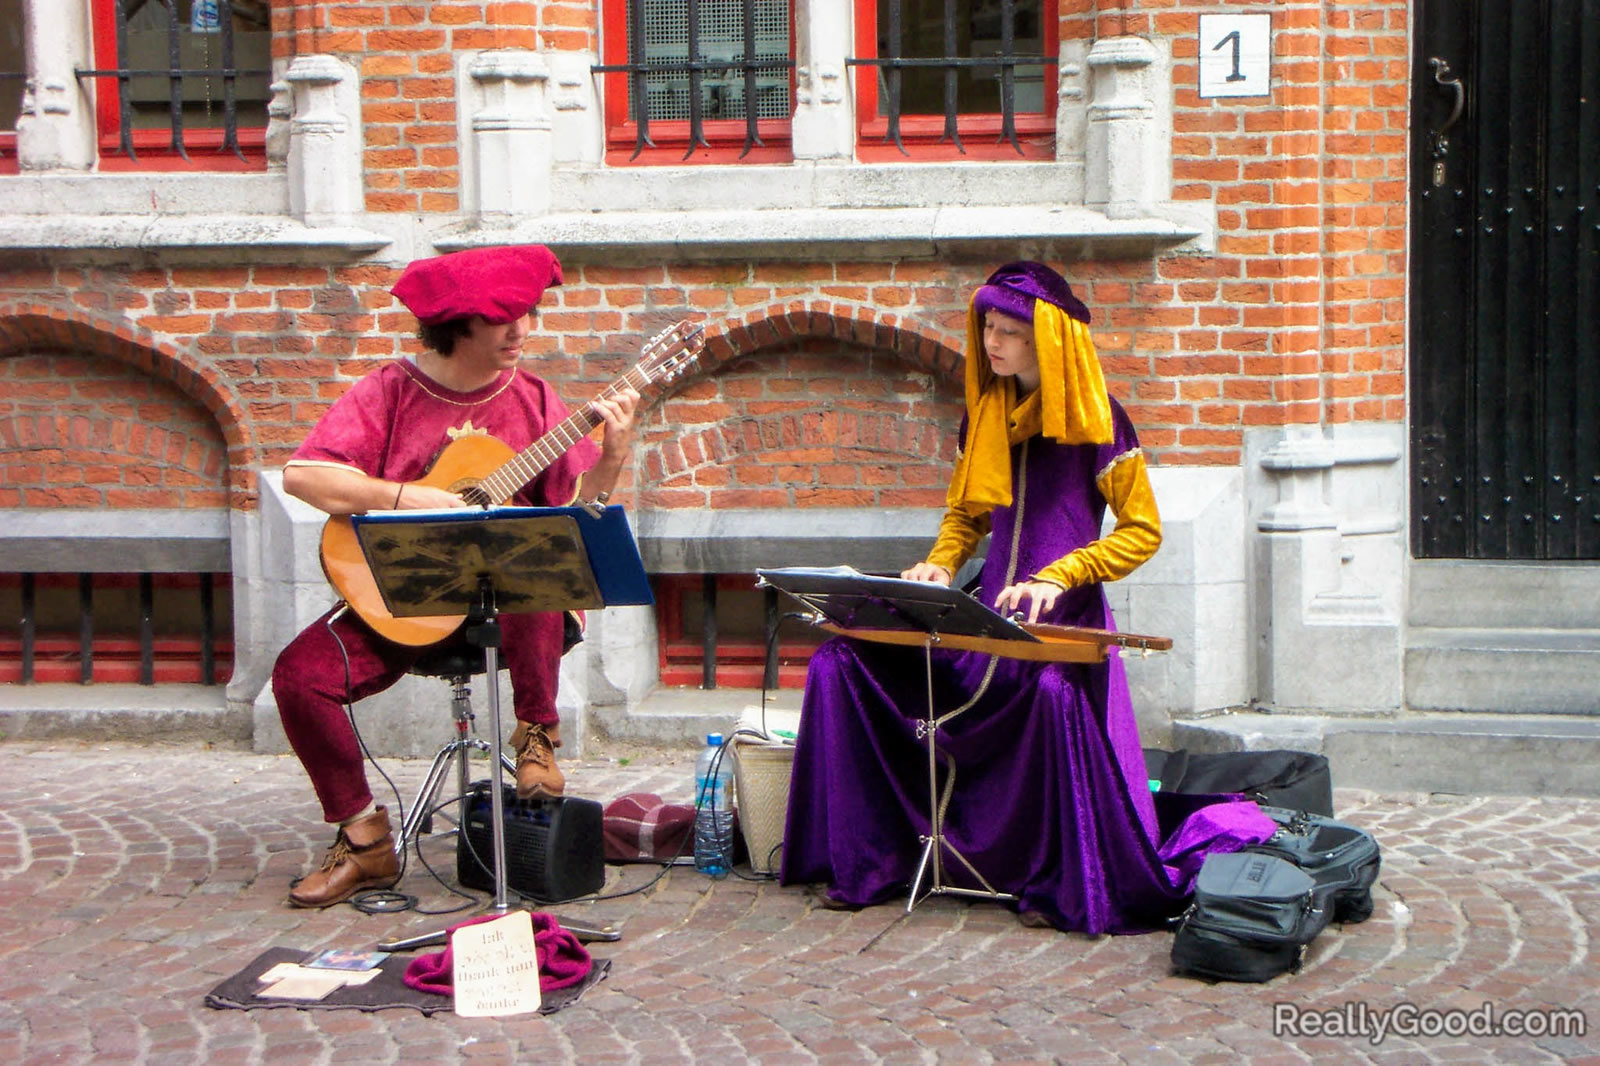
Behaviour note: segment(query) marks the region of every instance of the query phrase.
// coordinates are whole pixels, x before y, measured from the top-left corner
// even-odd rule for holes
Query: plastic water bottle
[[[193,0],[191,8],[191,32],[200,33],[211,33],[220,32],[220,11],[217,0]]]
[[[696,869],[715,878],[726,877],[731,862],[733,819],[732,795],[733,773],[728,757],[722,754],[723,738],[719,732],[707,735],[707,744],[697,759],[695,774],[695,798],[696,812],[694,835]]]

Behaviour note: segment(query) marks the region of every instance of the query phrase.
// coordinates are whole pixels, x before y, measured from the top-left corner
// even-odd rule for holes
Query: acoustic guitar
[[[439,453],[424,476],[413,483],[453,491],[475,506],[501,506],[602,421],[593,405],[586,403],[520,453],[490,435],[464,436],[452,441]],[[406,646],[426,646],[444,639],[457,629],[466,615],[395,617],[386,607],[348,516],[331,516],[324,526],[320,552],[324,573],[348,606],[379,635]],[[683,320],[651,338],[643,347],[640,360],[633,368],[598,394],[597,399],[608,398],[628,385],[641,392],[649,385],[669,381],[687,371],[704,347],[703,327]]]

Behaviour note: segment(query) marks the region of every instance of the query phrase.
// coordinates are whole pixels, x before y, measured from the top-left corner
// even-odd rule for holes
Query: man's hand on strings
[[[902,572],[901,577],[906,580],[929,582],[949,586],[952,580],[952,573],[943,567],[926,562],[921,562]]]
[[[1055,605],[1064,590],[1054,583],[1041,581],[1026,581],[1008,586],[1000,592],[995,601],[995,607],[998,612],[1009,617],[1013,614],[1021,612],[1024,599],[1028,602],[1026,622],[1035,624],[1041,615],[1049,612]]]
[[[592,400],[592,406],[604,425],[602,444],[602,453],[618,458],[625,457],[628,453],[634,436],[636,408],[640,399],[639,393],[630,386],[624,386],[613,394]]]

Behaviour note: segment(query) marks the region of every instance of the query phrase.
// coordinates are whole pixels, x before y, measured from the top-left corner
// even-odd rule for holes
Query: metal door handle
[[[1441,126],[1431,132],[1430,136],[1433,143],[1433,153],[1436,158],[1442,158],[1448,151],[1447,131],[1459,120],[1464,109],[1465,99],[1465,91],[1460,79],[1450,76],[1449,62],[1438,56],[1430,58],[1429,63],[1433,70],[1436,84],[1451,91],[1453,95],[1453,102],[1450,114]]]

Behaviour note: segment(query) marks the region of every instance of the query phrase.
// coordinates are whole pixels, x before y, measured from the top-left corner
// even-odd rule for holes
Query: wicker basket
[[[776,874],[781,864],[783,838],[794,752],[794,747],[788,744],[746,741],[741,738],[734,743],[736,791],[739,798],[739,818],[753,872]]]

